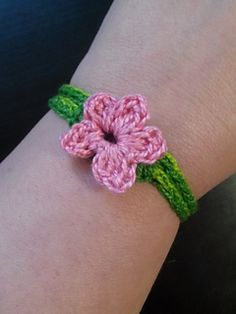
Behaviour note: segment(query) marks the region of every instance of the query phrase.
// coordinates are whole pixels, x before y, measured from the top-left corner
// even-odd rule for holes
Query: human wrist
[[[195,110],[191,111],[193,108],[188,108],[188,101],[182,101],[180,111],[179,108],[178,99],[173,98],[172,103],[163,105],[161,102],[161,97],[157,96],[160,100],[160,105],[155,98],[155,92],[149,88],[142,87],[138,90],[133,89],[132,81],[125,85],[122,81],[121,77],[114,77],[110,80],[107,76],[97,78],[95,83],[91,80],[87,80],[82,71],[77,79],[72,79],[71,84],[81,87],[90,93],[93,93],[97,91],[106,91],[116,96],[121,96],[133,91],[137,93],[143,93],[148,99],[151,110],[152,119],[150,123],[159,126],[168,140],[168,146],[170,150],[174,155],[179,163],[192,187],[194,192],[198,198],[202,196],[206,192],[213,187],[212,183],[207,181],[204,177],[204,169],[202,175],[202,169],[206,168],[209,166],[206,158],[215,148],[212,142],[207,143],[207,139],[205,137],[205,128],[207,124],[207,120],[203,120],[198,123],[198,127],[200,131],[195,128],[194,114]],[[201,155],[202,159],[200,159],[198,153],[205,150],[206,156]],[[86,64],[88,72],[90,72],[90,66],[89,63]],[[213,140],[214,138],[214,127],[211,131]],[[184,110],[187,113],[184,117]],[[76,70],[80,72],[80,67]],[[116,84],[112,81],[117,80]],[[215,123],[215,127],[217,127],[217,123]],[[166,89],[170,88],[167,85]]]
[[[118,30],[130,23],[125,16],[121,23],[117,27],[111,23],[117,19],[118,11],[113,19],[108,16],[94,43],[72,78],[71,83],[84,89],[91,93],[99,91],[106,91],[118,96],[130,93],[140,93],[147,96],[152,118],[149,123],[159,125],[168,141],[168,147],[173,152],[198,198],[204,194],[235,171],[235,151],[233,143],[236,137],[234,124],[235,112],[233,103],[233,95],[228,93],[232,87],[232,77],[226,73],[231,63],[225,53],[226,62],[218,64],[218,55],[223,49],[219,46],[217,52],[200,37],[195,44],[202,46],[202,40],[206,45],[205,51],[192,49],[193,39],[181,39],[182,44],[186,49],[182,54],[188,56],[187,60],[176,53],[176,49],[180,49],[178,42],[168,43],[161,37],[158,43],[153,37],[153,45],[149,44],[152,37],[145,39],[144,44],[151,47],[150,50],[140,49],[140,43],[130,37],[130,28],[127,27],[128,36],[124,31],[121,35]],[[198,24],[196,33],[202,32],[212,26]],[[209,14],[214,23],[217,18],[214,11],[213,15]],[[147,26],[146,32],[154,33],[152,27]],[[182,32],[185,27],[183,22],[177,31]],[[231,127],[227,127],[222,119],[223,114],[225,119]],[[143,30],[137,30],[139,36],[143,37]],[[155,36],[162,36],[157,28]],[[116,33],[116,42],[111,40]],[[216,160],[222,161],[220,168]],[[224,95],[230,95],[227,99]],[[226,24],[224,31],[228,28]],[[224,151],[228,152],[226,157]]]

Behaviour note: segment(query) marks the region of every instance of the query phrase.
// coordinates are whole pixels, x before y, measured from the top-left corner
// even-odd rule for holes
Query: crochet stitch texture
[[[186,179],[173,155],[169,152],[166,152],[163,157],[159,159],[153,164],[138,163],[136,170],[136,182],[147,182],[153,185],[167,200],[170,206],[179,217],[181,222],[185,221],[197,211],[197,202]],[[89,93],[77,87],[68,84],[64,84],[58,88],[58,94],[48,100],[48,105],[55,113],[68,122],[69,126],[71,126],[82,121],[83,119],[84,104],[90,95]],[[111,134],[104,133],[104,138],[111,142],[117,142],[112,133]]]
[[[105,186],[110,190],[117,193],[122,193],[132,186],[136,179],[136,168],[138,163],[147,164],[154,164],[158,159],[162,158],[167,151],[167,146],[160,130],[154,126],[145,126],[145,122],[150,118],[147,102],[145,97],[139,94],[125,96],[120,99],[115,98],[109,94],[100,92],[88,97],[84,104],[82,121],[73,125],[71,129],[64,135],[60,139],[62,148],[75,157],[88,158],[93,157],[92,162],[92,171],[95,178],[100,184]]]

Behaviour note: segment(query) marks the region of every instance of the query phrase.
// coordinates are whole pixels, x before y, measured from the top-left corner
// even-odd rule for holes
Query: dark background
[[[47,105],[47,99],[56,93],[56,89],[63,83],[68,82],[80,61],[88,49],[112,1],[105,0],[93,1],[58,0],[52,1],[34,0],[11,0],[6,1],[0,0],[0,109],[1,115],[0,124],[1,160],[5,158],[48,110]],[[181,226],[176,239],[141,313],[192,314],[227,314],[236,313],[236,177],[234,176],[213,190],[199,201],[200,211],[186,223]]]

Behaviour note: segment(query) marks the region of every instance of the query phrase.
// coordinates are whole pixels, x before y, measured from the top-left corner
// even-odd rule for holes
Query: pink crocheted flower
[[[95,178],[99,183],[106,186],[109,190],[120,193],[125,191],[132,186],[136,178],[136,168],[138,163],[152,164],[162,157],[167,150],[166,142],[158,128],[153,126],[144,126],[146,120],[150,118],[147,108],[147,102],[144,96],[138,95],[129,95],[123,97],[119,100],[106,93],[100,92],[89,97],[84,104],[83,120],[79,123],[74,124],[67,134],[60,138],[62,147],[69,153],[74,156],[85,158],[93,157],[92,162],[92,171]]]

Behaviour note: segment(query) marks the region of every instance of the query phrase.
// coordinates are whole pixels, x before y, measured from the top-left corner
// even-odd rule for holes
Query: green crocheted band
[[[136,172],[136,182],[148,182],[155,186],[168,201],[171,207],[176,213],[182,222],[187,220],[197,209],[197,202],[176,161],[172,154],[169,152],[164,155],[164,157],[151,165],[145,164],[138,164]],[[83,118],[83,105],[85,101],[91,94],[71,85],[65,84],[59,88],[57,95],[48,100],[49,107],[57,113],[61,117],[67,121],[70,126],[81,121]]]

